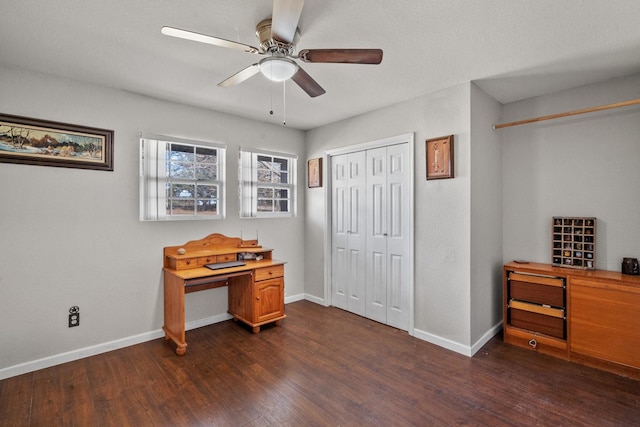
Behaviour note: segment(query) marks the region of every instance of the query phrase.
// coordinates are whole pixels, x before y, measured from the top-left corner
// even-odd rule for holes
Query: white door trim
[[[404,143],[409,143],[409,170],[410,176],[408,201],[410,216],[410,228],[409,237],[410,241],[409,268],[410,285],[409,328],[408,333],[413,336],[414,326],[414,294],[415,290],[414,263],[414,251],[415,247],[414,236],[415,207],[414,207],[415,175],[414,167],[415,163],[415,142],[413,133],[409,133],[378,140],[360,143],[326,151],[323,155],[323,175],[328,177],[325,181],[327,187],[325,193],[325,226],[324,247],[325,251],[324,258],[324,298],[325,306],[331,305],[331,274],[332,270],[331,261],[332,257],[331,250],[332,246],[331,235],[332,226],[331,222],[332,214],[331,156]]]

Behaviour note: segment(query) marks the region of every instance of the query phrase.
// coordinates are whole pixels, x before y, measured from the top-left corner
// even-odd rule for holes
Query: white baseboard
[[[499,332],[502,327],[502,322],[499,322],[489,330],[477,341],[471,346],[465,345],[418,329],[414,329],[414,337],[418,338],[431,343],[466,356],[471,357],[481,348],[494,336]]]
[[[0,369],[0,380],[46,368],[73,361],[118,349],[164,337],[164,332],[160,329],[128,337],[99,344],[39,359]],[[184,329],[189,330],[224,321],[233,318],[227,313],[187,322]]]
[[[430,333],[419,329],[414,329],[414,333],[413,336],[417,338],[458,353],[467,356],[471,357],[471,351],[470,347],[459,343]]]
[[[286,296],[284,300],[285,304],[287,304],[305,299],[305,294],[297,294],[299,295],[287,296]]]
[[[91,346],[39,359],[0,369],[0,380],[84,358],[164,337],[164,332],[160,329],[136,335]],[[499,322],[488,331],[472,346],[467,346],[415,328],[412,335],[417,338],[470,357],[472,356],[494,336],[502,329],[502,322]],[[188,322],[184,325],[186,330],[190,330],[224,321],[233,318],[229,313],[225,313]],[[325,299],[306,294],[299,294],[285,298],[285,304],[297,301],[306,300],[325,306]]]
[[[324,298],[320,298],[309,294],[304,294],[304,299],[315,303],[323,306],[327,306],[327,305]]]
[[[497,334],[500,332],[503,326],[502,320],[497,323],[490,329],[478,340],[471,347],[471,356],[478,352],[481,348]]]

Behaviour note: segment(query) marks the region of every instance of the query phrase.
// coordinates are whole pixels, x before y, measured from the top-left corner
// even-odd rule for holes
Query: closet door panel
[[[387,231],[387,201],[386,178],[387,168],[386,147],[374,149],[367,150],[366,154],[367,158],[366,184],[367,202],[369,209],[369,216],[367,226],[366,264],[366,317],[385,324],[387,320],[387,253],[386,249]]]
[[[365,278],[363,273],[365,266],[365,254],[364,250],[366,242],[365,226],[366,222],[366,213],[364,183],[365,178],[364,173],[364,153],[354,153],[332,157],[332,275],[331,279],[332,297],[332,305],[364,316],[365,311]]]
[[[411,176],[409,165],[410,158],[408,144],[400,144],[387,147],[388,169],[387,177],[388,201],[388,218],[387,259],[388,266],[387,279],[387,324],[401,329],[408,330],[409,324],[411,278],[407,274],[410,270],[410,255],[411,251],[409,231],[411,214],[408,208],[410,204],[408,200]]]
[[[348,156],[335,156],[332,160],[332,257],[331,284],[332,304],[338,308],[347,309],[348,281],[349,264],[348,255],[348,226],[350,221],[349,214],[348,181],[348,177],[346,173],[348,165]]]
[[[350,278],[348,286],[349,291],[348,300],[348,310],[359,315],[365,315],[365,276],[363,272],[365,268],[366,226],[367,215],[365,193],[365,152],[349,153],[349,177],[348,182],[350,199],[348,241],[348,245],[350,252]]]

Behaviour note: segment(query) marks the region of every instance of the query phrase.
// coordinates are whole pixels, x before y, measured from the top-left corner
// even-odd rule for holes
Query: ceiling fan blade
[[[170,36],[189,40],[213,45],[228,48],[239,50],[249,53],[259,53],[259,51],[256,47],[211,36],[194,32],[167,26],[163,26],[161,30],[162,34]]]
[[[220,87],[229,87],[234,86],[248,79],[258,73],[260,69],[258,62],[247,67],[240,71],[223,81],[217,84]]]
[[[300,87],[311,97],[316,97],[327,92],[307,73],[303,69],[299,67],[297,72],[293,76],[291,79]]]
[[[383,53],[382,49],[304,49],[299,52],[298,56],[302,61],[310,63],[344,63],[367,64],[381,64]]]
[[[272,18],[272,36],[280,41],[287,43],[292,43],[294,39],[304,3],[304,0],[274,0]]]

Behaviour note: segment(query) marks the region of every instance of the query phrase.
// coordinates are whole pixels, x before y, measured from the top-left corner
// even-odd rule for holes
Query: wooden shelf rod
[[[549,120],[571,116],[588,113],[629,106],[632,105],[640,104],[640,99],[633,100],[610,104],[593,107],[561,113],[552,114],[535,118],[493,125],[493,130],[496,130],[504,128],[537,122]]]

